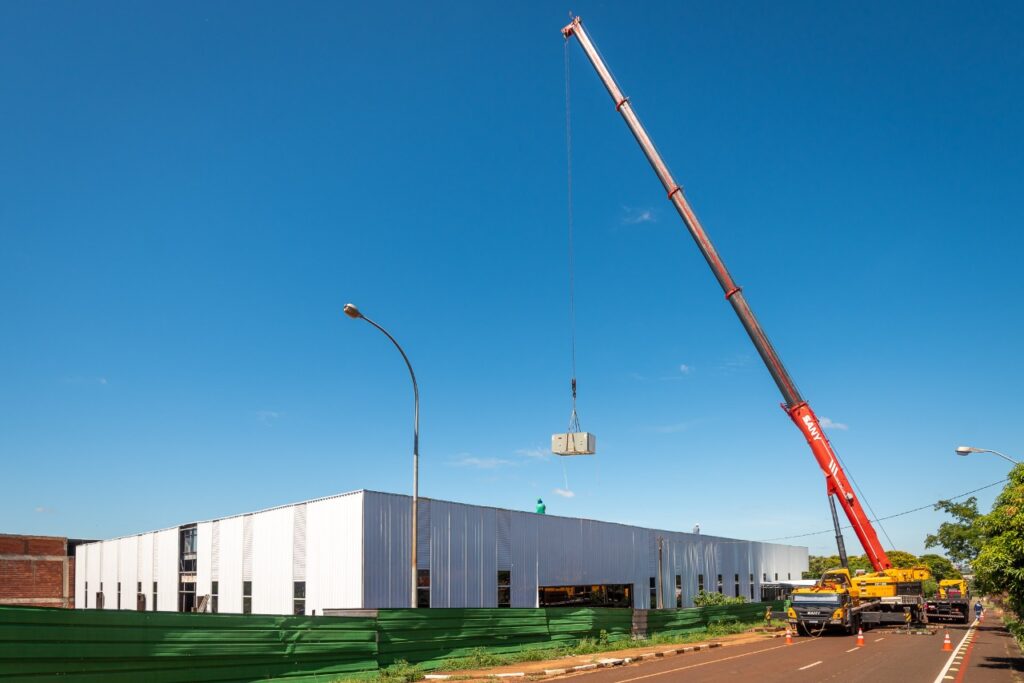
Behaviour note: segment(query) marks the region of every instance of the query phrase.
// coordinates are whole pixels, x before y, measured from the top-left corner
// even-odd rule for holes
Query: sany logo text
[[[822,436],[820,430],[812,419],[810,415],[804,415],[802,419],[813,440],[822,440]]]

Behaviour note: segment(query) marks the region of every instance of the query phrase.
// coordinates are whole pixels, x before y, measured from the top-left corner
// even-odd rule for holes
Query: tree
[[[979,536],[984,539],[976,558],[971,562],[979,592],[990,593],[1007,592],[1011,609],[1019,615],[1024,614],[1024,464],[1020,464],[1011,469],[1009,481],[997,498],[990,513],[978,520]]]
[[[917,556],[905,551],[893,550],[886,553],[894,568],[909,568],[921,565]]]
[[[918,557],[919,563],[928,567],[933,577],[936,582],[952,578],[960,578],[961,574],[956,568],[950,560],[937,554],[925,554]]]
[[[694,605],[698,607],[720,605],[742,604],[746,602],[746,598],[742,596],[732,597],[716,592],[705,592],[702,589],[694,599]]]
[[[957,565],[965,565],[971,562],[980,552],[984,539],[984,532],[979,522],[982,516],[977,509],[977,498],[972,496],[960,504],[945,499],[935,504],[934,510],[943,511],[953,516],[956,521],[942,523],[936,534],[929,534],[925,540],[925,548],[940,546],[945,549],[947,556]]]

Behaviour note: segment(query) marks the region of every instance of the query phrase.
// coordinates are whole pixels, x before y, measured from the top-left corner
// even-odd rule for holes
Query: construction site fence
[[[266,680],[327,683],[367,677],[401,659],[430,670],[449,660],[482,653],[500,654],[573,645],[585,639],[626,640],[635,636],[697,632],[716,622],[757,620],[773,602],[713,607],[643,611],[622,608],[455,609],[397,609],[364,611],[358,616],[287,616],[200,614],[14,607],[0,607],[0,683],[33,682],[58,676],[74,683],[118,683],[142,680],[155,683],[237,683]],[[636,633],[638,612],[646,616],[643,633]]]

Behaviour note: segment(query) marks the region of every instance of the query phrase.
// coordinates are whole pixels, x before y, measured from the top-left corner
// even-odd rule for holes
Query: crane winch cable
[[[576,345],[575,295],[574,297],[575,283],[573,187],[572,158],[571,93],[569,43],[567,38],[564,42],[565,119],[566,143],[567,195],[567,216],[568,252],[567,263],[569,298],[568,323],[570,335],[571,383],[572,409],[567,429],[569,433],[582,432],[577,411]]]

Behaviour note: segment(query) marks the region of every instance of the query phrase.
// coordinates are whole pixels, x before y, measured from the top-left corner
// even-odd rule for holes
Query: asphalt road
[[[942,651],[943,633],[941,629],[932,635],[910,635],[882,629],[865,632],[865,646],[857,648],[855,636],[798,637],[788,647],[781,638],[666,658],[627,667],[600,670],[586,676],[587,683],[615,683],[685,681],[689,683],[702,683],[734,680],[761,683],[812,683],[824,681],[840,681],[844,683],[894,681],[900,683],[1024,683],[1024,660],[1004,628],[999,623],[981,623],[972,629],[963,625],[949,625],[948,630],[955,653]]]

